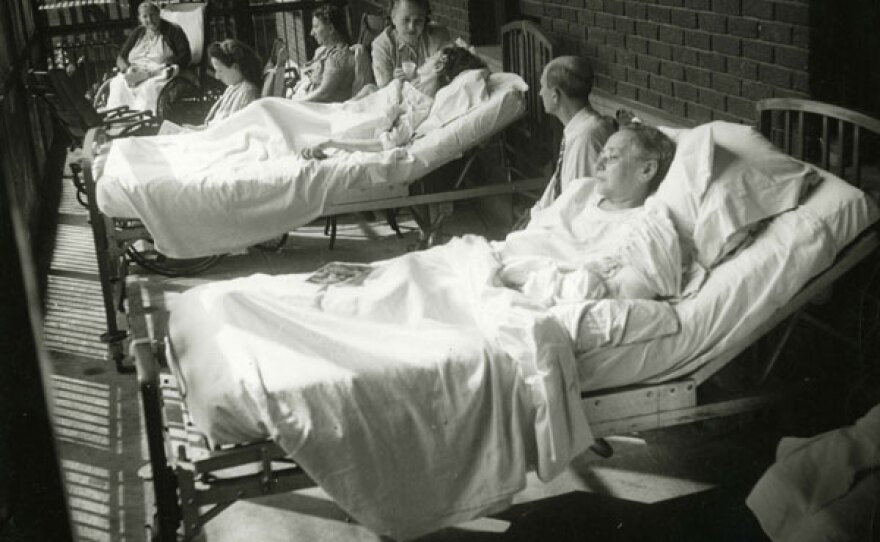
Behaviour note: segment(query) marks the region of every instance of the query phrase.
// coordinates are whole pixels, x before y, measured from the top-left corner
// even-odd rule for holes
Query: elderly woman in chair
[[[111,80],[107,102],[107,108],[126,106],[136,110],[149,110],[155,112],[160,91],[173,73],[174,66],[180,68],[188,66],[191,61],[191,48],[185,33],[181,27],[160,17],[160,8],[155,2],[147,0],[141,3],[138,8],[138,19],[141,25],[134,29],[123,44],[117,57],[117,66],[119,73]]]
[[[312,59],[302,67],[301,79],[294,88],[293,100],[312,102],[340,102],[351,99],[355,80],[356,58],[350,47],[350,40],[342,8],[335,6],[321,6],[313,12],[311,35],[319,45]]]
[[[390,129],[377,133],[375,138],[361,139],[328,139],[313,146],[305,148],[302,152],[303,158],[322,159],[327,157],[326,149],[376,152],[406,145],[411,141],[420,125],[429,117],[436,93],[466,70],[487,68],[485,63],[467,49],[456,46],[447,46],[428,58],[417,71],[417,76],[412,82],[399,80],[395,83],[375,92],[375,94],[393,93],[395,97],[397,115]],[[368,96],[349,103],[355,104],[369,100]]]

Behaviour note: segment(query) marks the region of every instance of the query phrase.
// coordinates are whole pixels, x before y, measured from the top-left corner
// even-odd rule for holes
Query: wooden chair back
[[[273,45],[269,58],[264,69],[264,76],[263,85],[261,93],[261,97],[284,97],[286,70],[289,58],[289,54],[285,41],[280,38],[276,38]]]
[[[554,46],[550,39],[539,26],[529,21],[516,21],[503,25],[501,31],[503,71],[520,74],[530,88],[526,95],[526,112],[524,141],[511,143],[540,152],[532,158],[541,163],[551,160],[555,161],[561,136],[561,129],[559,122],[545,113],[539,93],[541,76],[545,66],[554,58]]]
[[[758,128],[763,135],[787,153],[797,158],[820,166],[856,186],[864,189],[866,165],[872,167],[872,181],[880,182],[878,170],[880,163],[880,121],[866,115],[826,103],[806,99],[788,98],[773,98],[760,101],[756,104]]]

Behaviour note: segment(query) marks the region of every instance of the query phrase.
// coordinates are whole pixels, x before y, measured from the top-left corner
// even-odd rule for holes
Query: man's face
[[[547,69],[545,68],[540,79],[540,87],[539,94],[541,98],[544,109],[547,114],[553,114],[557,106],[556,94],[557,90],[548,86],[547,79]]]
[[[620,131],[615,133],[609,138],[604,146],[596,165],[596,171],[595,176],[598,181],[597,188],[598,193],[607,199],[617,201],[629,199],[640,192],[643,188],[642,175],[647,162],[641,157],[637,145],[633,140],[635,136],[631,133],[626,131]]]

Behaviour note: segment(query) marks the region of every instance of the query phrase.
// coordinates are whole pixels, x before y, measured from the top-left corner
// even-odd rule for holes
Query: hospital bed
[[[784,99],[758,103],[759,130],[791,154],[836,172],[820,171],[821,181],[792,209],[764,222],[764,228],[730,257],[717,263],[697,295],[676,304],[681,333],[633,343],[599,348],[577,360],[580,402],[595,437],[659,428],[755,410],[779,399],[780,393],[758,384],[752,391],[710,402],[702,391],[713,376],[770,331],[788,321],[783,337],[788,337],[793,326],[815,323],[804,311],[810,301],[860,264],[876,264],[878,241],[876,205],[862,191],[852,189],[841,177],[860,187],[864,164],[878,156],[866,156],[866,140],[880,136],[880,122],[857,113],[813,101]],[[193,285],[192,281],[161,291],[149,277],[130,277],[139,294],[130,298],[129,318],[136,333],[131,347],[136,364],[144,410],[156,507],[155,535],[163,540],[192,537],[209,520],[237,500],[313,486],[308,474],[272,440],[250,438],[246,442],[213,446],[188,415],[193,402],[208,397],[197,389],[204,386],[190,367],[182,381],[180,362],[167,347],[167,299]],[[778,357],[778,350],[767,357],[758,380],[761,385]],[[234,420],[234,405],[220,405],[228,420]],[[231,422],[227,429],[232,433],[242,428]],[[205,383],[217,381],[205,370]]]
[[[451,213],[453,202],[533,191],[546,183],[544,179],[514,179],[514,172],[507,166],[505,149],[499,138],[504,129],[523,115],[525,86],[517,76],[509,74],[491,74],[488,84],[488,98],[457,118],[417,139],[406,148],[405,160],[388,160],[385,153],[343,155],[304,166],[301,174],[280,184],[270,180],[264,184],[275,191],[268,204],[264,193],[259,201],[250,202],[246,196],[234,203],[235,212],[242,216],[234,224],[228,220],[232,202],[225,202],[219,211],[215,208],[210,222],[201,217],[185,224],[171,225],[162,220],[161,225],[203,253],[185,255],[173,254],[187,271],[204,269],[224,249],[210,244],[233,239],[242,248],[283,234],[320,217],[365,211],[374,211],[418,206],[429,211],[422,212],[420,246],[428,245],[436,239],[445,220]],[[134,242],[144,237],[143,224],[138,220],[133,228],[125,227],[129,219],[142,219],[141,213],[131,201],[145,191],[130,179],[105,175],[107,131],[100,127],[86,133],[82,162],[101,279],[111,356],[121,360],[120,342],[124,337],[117,324],[117,305],[121,308],[127,264],[124,256]],[[495,149],[500,153],[502,177],[486,184],[467,186],[468,172],[482,153]],[[441,166],[459,160],[458,178],[444,190],[431,193],[421,181]],[[316,186],[327,186],[326,196],[304,197],[300,187],[304,178]],[[173,189],[165,201],[172,202],[178,197]],[[149,222],[144,221],[153,238],[158,239]],[[181,220],[189,221],[192,213],[180,213]],[[251,181],[242,178],[239,192]],[[200,229],[201,237],[194,239],[194,229]],[[154,191],[148,199],[159,202]],[[288,204],[275,205],[282,200]]]

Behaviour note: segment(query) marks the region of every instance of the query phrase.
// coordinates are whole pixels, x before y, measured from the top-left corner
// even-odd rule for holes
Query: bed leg
[[[614,452],[613,448],[608,441],[604,438],[596,438],[594,443],[589,448],[591,451],[600,457],[606,459],[611,457]]]
[[[395,233],[398,238],[403,238],[403,235],[401,231],[398,223],[396,219],[397,214],[396,209],[387,209],[385,212],[386,220],[389,225]]]
[[[169,467],[165,448],[162,421],[160,393],[158,382],[142,382],[140,387],[149,455],[156,511],[156,530],[154,534],[154,539],[162,542],[175,541],[181,518],[181,513],[177,498],[177,484],[174,471]]]
[[[337,216],[333,216],[329,218],[330,222],[330,238],[329,249],[332,250],[334,249],[337,232]]]

